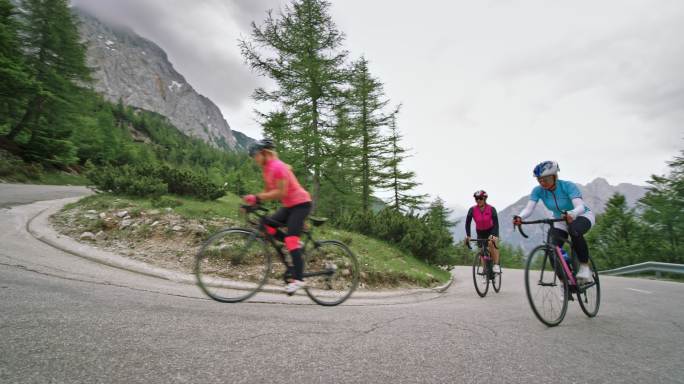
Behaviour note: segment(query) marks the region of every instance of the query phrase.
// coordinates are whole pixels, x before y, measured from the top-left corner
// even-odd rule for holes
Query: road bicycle
[[[494,291],[498,293],[501,287],[502,272],[493,272],[493,261],[489,253],[487,243],[490,241],[487,239],[470,239],[466,244],[470,250],[472,248],[469,242],[477,242],[479,249],[478,255],[474,258],[472,270],[474,284],[476,291],[480,297],[485,297],[489,289],[490,281]],[[496,248],[496,245],[493,241],[492,243]]]
[[[541,220],[521,222],[522,225],[541,224],[549,225],[545,242],[532,250],[527,258],[525,270],[525,285],[527,297],[535,316],[543,323],[548,326],[556,326],[562,322],[567,311],[569,301],[574,300],[571,295],[576,295],[582,311],[589,317],[594,317],[598,313],[601,297],[599,275],[594,261],[589,256],[589,264],[592,276],[591,282],[578,282],[576,274],[579,269],[579,262],[574,254],[571,241],[557,236],[553,234],[554,223],[565,221],[565,219],[543,219]],[[570,251],[567,255],[567,260],[560,245],[568,241]],[[522,230],[522,226],[518,224],[517,228],[523,237],[529,238]]]
[[[282,281],[286,283],[291,279],[293,268],[291,258],[281,242],[276,238],[284,238],[284,233],[278,229],[281,235],[269,235],[261,223],[268,210],[259,205],[253,206],[244,205],[240,207],[246,215],[249,227],[223,229],[209,237],[201,247],[196,257],[195,272],[198,287],[211,298],[220,302],[231,303],[241,302],[253,296],[267,284],[277,290],[282,290]],[[305,292],[317,304],[328,306],[338,305],[348,299],[358,286],[360,272],[357,257],[343,242],[335,240],[315,240],[312,227],[322,226],[328,219],[309,217],[310,225],[306,225],[302,235],[302,256],[305,264],[303,276],[306,283]]]

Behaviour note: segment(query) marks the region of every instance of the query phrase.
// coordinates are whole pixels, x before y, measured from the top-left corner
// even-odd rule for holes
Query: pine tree
[[[324,147],[324,132],[332,126],[332,108],[340,94],[339,88],[345,83],[345,75],[342,67],[347,53],[341,49],[343,34],[338,31],[328,12],[330,4],[322,0],[297,0],[287,6],[277,19],[270,10],[261,27],[252,22],[252,41],[240,40],[240,47],[243,55],[252,68],[261,74],[274,79],[278,87],[270,92],[260,87],[253,95],[256,100],[276,103],[287,113],[294,138],[298,145],[297,150],[302,153],[303,167],[312,173],[312,195],[315,207],[320,195],[321,168],[325,158]]]
[[[20,24],[20,35],[26,63],[37,86],[36,90],[25,105],[22,117],[13,126],[6,136],[13,141],[24,131],[28,131],[28,139],[22,142],[25,151],[24,158],[33,161],[41,161],[57,165],[64,165],[76,160],[74,146],[69,140],[72,125],[79,107],[81,89],[80,84],[90,79],[90,71],[85,63],[85,46],[81,43],[77,27],[66,0],[25,0],[20,3],[23,11],[19,16]]]
[[[361,196],[359,167],[360,149],[358,145],[358,131],[352,122],[346,105],[340,104],[335,107],[335,124],[332,130],[328,133],[325,147],[326,159],[323,165],[323,173],[324,181],[322,185],[321,204],[322,214],[335,216],[345,211],[356,211],[360,206]]]
[[[450,220],[449,218],[453,212],[453,211],[445,206],[444,201],[438,195],[430,205],[427,212],[423,218],[432,226],[436,228],[444,229],[448,229],[456,225],[457,223]]]
[[[20,48],[17,30],[18,26],[15,17],[15,10],[9,0],[0,0],[0,134],[9,133],[10,128],[16,124],[33,89],[33,84],[30,73],[24,62]]]
[[[617,193],[611,197],[607,203],[605,212],[597,217],[596,225],[591,230],[587,236],[592,256],[601,268],[612,268],[636,263],[640,261],[641,253],[641,234],[644,230],[638,223],[634,210],[627,207],[626,198],[622,195]]]
[[[363,57],[354,63],[351,72],[351,86],[348,99],[352,114],[354,123],[359,132],[361,153],[360,165],[362,196],[362,208],[365,212],[370,209],[372,193],[383,186],[384,178],[383,169],[385,158],[387,154],[386,140],[381,133],[381,128],[387,127],[398,112],[398,108],[389,112],[385,111],[389,101],[385,96],[382,83],[371,75],[368,68],[368,61]]]
[[[384,182],[382,186],[392,192],[392,196],[387,203],[395,210],[406,213],[407,212],[420,210],[424,206],[426,195],[420,195],[410,194],[419,184],[415,179],[415,173],[412,171],[401,171],[401,163],[408,157],[406,154],[407,150],[402,147],[400,143],[402,137],[396,125],[396,117],[393,116],[389,125],[391,132],[388,138],[389,144],[389,153],[385,163]]]
[[[651,185],[648,192],[639,202],[643,211],[642,218],[653,229],[655,234],[662,240],[662,248],[653,250],[656,253],[661,253],[660,260],[676,263],[684,263],[684,249],[681,244],[684,234],[684,151],[672,161],[667,163],[671,169],[670,174],[666,176],[653,175],[648,183]]]

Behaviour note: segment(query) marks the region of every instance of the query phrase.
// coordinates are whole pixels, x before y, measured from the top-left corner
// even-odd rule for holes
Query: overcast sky
[[[420,191],[444,198],[450,206],[470,206],[474,190],[487,189],[492,204],[502,209],[528,193],[535,184],[530,172],[537,162],[552,158],[560,163],[562,178],[585,184],[597,177],[604,177],[612,184],[626,182],[643,185],[652,173],[666,173],[666,161],[671,160],[684,146],[684,1],[617,0],[556,2],[552,7],[547,1],[441,1],[341,0],[332,2],[331,14],[339,29],[346,34],[345,46],[353,60],[364,54],[374,75],[384,82],[387,95],[393,102],[404,104],[397,123],[414,155],[405,165],[416,172],[422,185]],[[262,133],[251,111],[258,106],[249,98],[254,88],[267,83],[249,71],[238,51],[237,38],[249,36],[251,21],[262,22],[267,9],[279,10],[284,1],[270,0],[74,0],[76,4],[104,19],[126,25],[163,48],[176,69],[200,92],[217,103],[231,127],[258,139]]]

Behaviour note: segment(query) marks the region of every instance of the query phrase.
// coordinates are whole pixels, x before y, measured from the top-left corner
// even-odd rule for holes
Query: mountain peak
[[[594,179],[594,180],[587,184],[587,187],[592,186],[611,186],[607,180],[605,178],[601,177],[598,177]]]

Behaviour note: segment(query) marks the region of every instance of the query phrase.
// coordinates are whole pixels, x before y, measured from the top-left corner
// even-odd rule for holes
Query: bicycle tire
[[[592,258],[589,256],[589,263],[592,271],[593,285],[586,287],[586,285],[578,287],[577,295],[578,301],[583,312],[589,317],[595,317],[599,310],[601,294],[600,291],[600,284],[598,272]]]
[[[501,288],[502,274],[503,270],[502,269],[499,265],[501,272],[497,273],[496,272],[494,278],[492,281],[492,286],[495,292],[498,293],[499,293]]]
[[[229,228],[217,232],[204,242],[196,257],[195,272],[197,283],[201,290],[211,298],[217,301],[227,303],[234,303],[243,301],[255,295],[263,286],[266,282],[271,268],[271,250],[263,239],[255,230],[240,228]]]
[[[356,289],[359,283],[360,269],[358,261],[355,255],[344,243],[334,240],[315,241],[312,247],[307,247],[304,254],[306,283],[305,291],[310,298],[319,305],[328,306],[338,305],[347,300]],[[322,273],[316,276],[306,276],[310,273]]]
[[[525,270],[525,286],[527,298],[534,314],[542,323],[550,327],[556,326],[562,322],[567,311],[570,293],[567,281],[567,277],[553,248],[542,244],[531,251],[527,260]]]
[[[486,265],[482,265],[482,258],[479,253],[474,257],[472,272],[473,276],[473,280],[477,294],[481,297],[485,297],[488,291],[489,285],[489,280],[488,271],[486,271]],[[481,288],[478,282],[483,286]]]

